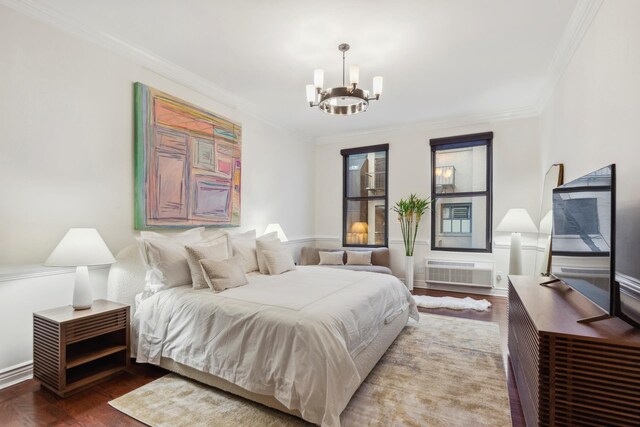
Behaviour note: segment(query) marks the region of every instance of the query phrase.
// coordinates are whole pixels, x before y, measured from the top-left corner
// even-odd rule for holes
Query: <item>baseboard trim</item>
[[[448,285],[427,283],[423,281],[414,281],[414,288],[427,289],[455,292],[462,293],[467,293],[481,295],[485,295],[503,297],[508,297],[508,289],[500,288],[492,288],[470,287],[455,285]]]
[[[15,365],[0,371],[0,390],[33,378],[33,361],[29,361],[19,364]]]

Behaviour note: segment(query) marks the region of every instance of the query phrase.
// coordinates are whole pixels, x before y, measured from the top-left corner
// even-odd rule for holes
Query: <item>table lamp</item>
[[[364,244],[368,242],[368,224],[364,222],[356,222],[352,224],[351,233],[355,234],[357,238],[357,244]]]
[[[71,228],[65,235],[47,259],[44,266],[65,267],[76,266],[75,282],[73,294],[72,305],[75,310],[89,309],[93,301],[88,271],[88,266],[111,264],[117,262],[114,258],[98,232],[95,228]]]
[[[268,225],[265,230],[264,234],[267,234],[272,232],[276,232],[277,234],[277,238],[282,242],[287,242],[288,240],[283,230],[280,225],[281,224],[275,223],[271,223],[273,224],[268,224]]]
[[[496,229],[496,231],[503,232],[511,232],[511,239],[509,263],[509,275],[522,275],[522,269],[521,232],[535,233],[538,231],[526,209],[520,208],[511,208],[506,214]]]

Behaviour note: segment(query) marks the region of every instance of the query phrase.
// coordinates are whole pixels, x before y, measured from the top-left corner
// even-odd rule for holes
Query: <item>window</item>
[[[492,196],[492,132],[435,139],[430,140],[431,150],[431,191],[432,195],[431,236],[431,250],[463,251],[468,252],[491,252]]]
[[[443,203],[441,206],[442,210],[441,215],[442,220],[441,225],[442,234],[471,234],[471,213],[472,203]]]
[[[341,150],[343,158],[343,246],[388,246],[388,225],[388,197],[387,193],[388,183],[388,144]]]

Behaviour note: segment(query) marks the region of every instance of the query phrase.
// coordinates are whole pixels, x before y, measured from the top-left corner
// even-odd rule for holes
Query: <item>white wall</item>
[[[561,162],[565,164],[565,182],[612,163],[617,163],[616,270],[640,279],[640,264],[637,256],[640,239],[640,132],[640,3],[636,0],[607,0],[602,5],[540,117],[541,161],[541,171],[546,170],[552,163]]]
[[[539,215],[542,182],[539,175],[538,146],[538,118],[529,118],[446,129],[431,129],[427,126],[418,125],[399,130],[381,131],[363,134],[341,136],[319,140],[315,152],[315,184],[316,234],[320,237],[319,246],[337,246],[341,244],[342,217],[342,158],[339,151],[344,148],[389,143],[389,195],[390,205],[400,198],[415,192],[422,196],[430,196],[430,152],[429,139],[434,138],[489,131],[494,131],[493,151],[494,169],[493,203],[494,227],[498,224],[508,209],[514,207],[526,208],[536,223]],[[469,254],[429,250],[430,214],[421,223],[414,255],[416,266],[416,281],[424,280],[423,272],[425,256],[446,259],[495,260],[497,269],[505,275],[508,270],[508,235],[494,232],[494,241],[497,245],[492,254],[473,253]],[[389,237],[393,272],[400,277],[404,276],[404,256],[401,230],[396,217],[389,213]],[[525,250],[523,262],[525,275],[533,272],[535,254],[533,250]],[[525,245],[535,245],[535,236],[524,235]],[[497,288],[506,289],[506,276],[502,275],[504,280],[495,284]]]
[[[312,145],[286,132],[160,76],[115,53],[0,6],[0,201],[0,276],[8,273],[12,280],[0,281],[0,375],[5,367],[31,360],[31,315],[33,311],[70,303],[73,274],[23,279],[16,279],[8,265],[41,264],[69,227],[97,227],[114,254],[133,241],[134,164],[133,159],[133,83],[139,81],[239,122],[243,125],[242,210],[242,229],[257,228],[260,233],[270,222],[279,222],[291,240],[312,235],[314,225],[313,196]],[[94,297],[106,296],[106,270],[92,274],[96,286]]]

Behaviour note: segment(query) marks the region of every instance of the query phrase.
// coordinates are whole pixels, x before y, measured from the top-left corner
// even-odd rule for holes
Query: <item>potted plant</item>
[[[400,223],[402,232],[405,249],[405,284],[409,290],[413,290],[414,262],[413,253],[419,224],[423,216],[432,201],[425,199],[419,198],[416,194],[412,194],[406,199],[401,199],[390,209],[398,214],[398,219]]]

